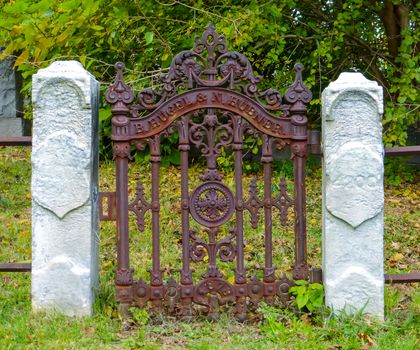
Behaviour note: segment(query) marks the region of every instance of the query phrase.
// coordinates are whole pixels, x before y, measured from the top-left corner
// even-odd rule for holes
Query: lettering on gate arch
[[[280,118],[272,115],[265,111],[264,108],[249,98],[236,92],[218,88],[200,88],[194,90],[188,91],[175,96],[168,100],[147,116],[142,118],[134,118],[130,120],[128,129],[124,126],[126,133],[117,133],[113,137],[114,140],[120,140],[138,138],[146,138],[165,130],[175,119],[192,111],[204,108],[213,108],[227,110],[241,116],[249,121],[253,126],[267,134],[275,137],[290,138],[290,118]]]

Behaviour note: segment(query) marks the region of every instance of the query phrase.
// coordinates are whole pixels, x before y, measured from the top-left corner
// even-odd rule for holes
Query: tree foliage
[[[174,54],[181,50],[191,48],[195,38],[211,20],[218,31],[225,34],[231,48],[242,52],[249,57],[256,71],[263,76],[265,85],[283,90],[294,78],[291,72],[294,62],[301,61],[306,68],[304,81],[314,92],[310,113],[310,124],[317,127],[320,122],[320,95],[323,89],[343,71],[357,70],[383,85],[386,104],[384,120],[385,130],[384,139],[387,144],[406,144],[407,128],[419,121],[420,99],[418,91],[420,80],[419,57],[419,43],[420,35],[417,22],[420,16],[420,4],[415,1],[340,0],[336,1],[252,0],[205,1],[173,0],[36,0],[0,1],[0,46],[5,48],[3,56],[16,55],[15,67],[21,71],[26,82],[23,93],[30,94],[30,76],[39,69],[58,59],[77,59],[99,79],[106,88],[113,76],[113,63],[119,60],[125,62],[128,69],[127,80],[138,89],[159,84],[158,77],[167,69]],[[103,107],[101,117],[105,131],[109,114]]]

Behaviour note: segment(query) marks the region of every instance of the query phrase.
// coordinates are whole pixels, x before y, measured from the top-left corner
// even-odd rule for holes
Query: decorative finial
[[[194,51],[199,54],[204,53],[202,52],[207,51],[209,60],[214,60],[216,52],[221,54],[227,52],[227,46],[226,39],[224,35],[220,35],[215,31],[215,27],[213,25],[211,21],[202,34],[201,38],[196,38],[195,46],[194,47]]]
[[[298,101],[300,101],[306,104],[310,102],[312,98],[312,94],[310,90],[304,85],[302,77],[302,71],[305,69],[301,63],[297,63],[293,66],[296,72],[295,79],[294,83],[288,88],[285,94],[285,98],[287,102],[292,104]]]
[[[114,65],[117,71],[116,77],[114,83],[110,85],[105,95],[106,101],[111,104],[116,104],[117,102],[121,102],[125,104],[129,104],[129,103],[133,102],[134,98],[133,94],[129,86],[125,84],[123,75],[123,71],[125,66],[122,62],[118,62]]]

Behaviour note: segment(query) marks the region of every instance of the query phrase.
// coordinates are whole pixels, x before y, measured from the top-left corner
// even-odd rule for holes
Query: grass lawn
[[[100,258],[100,282],[94,316],[82,319],[53,315],[31,314],[29,273],[0,273],[0,349],[123,349],[128,348],[250,349],[419,349],[420,317],[420,292],[418,284],[386,286],[385,308],[386,320],[381,324],[360,315],[351,317],[344,315],[332,317],[325,308],[313,314],[300,315],[288,310],[262,305],[252,321],[243,324],[235,321],[232,310],[227,310],[219,321],[210,323],[201,316],[189,324],[167,317],[159,324],[151,323],[146,310],[134,310],[131,322],[122,322],[115,305],[113,270],[116,264],[114,223],[104,221],[101,225]],[[31,243],[30,148],[0,147],[0,262],[29,262],[31,258]],[[420,245],[420,187],[418,183],[386,188],[385,211],[385,272],[391,273],[420,271],[419,255]],[[168,167],[161,170],[163,207],[161,211],[162,233],[162,265],[168,270],[180,267],[180,215],[174,215],[178,210],[180,191],[179,187],[180,175],[177,167]],[[321,170],[314,166],[308,169],[307,187],[308,261],[314,266],[321,266]],[[147,271],[151,264],[150,228],[139,234],[131,217],[131,256],[136,277],[148,278]],[[274,263],[280,270],[289,274],[293,259],[293,237],[291,219],[288,225],[275,227],[273,235],[275,250]],[[249,217],[246,216],[245,255],[248,270],[257,274],[263,262],[263,218],[256,230],[250,228]],[[100,191],[114,190],[113,164],[102,163],[100,171]],[[137,179],[143,179],[148,195],[149,189],[147,181],[149,172],[146,166],[134,165],[130,173],[130,185],[133,190]],[[278,184],[281,175],[285,174],[291,190],[292,178],[288,167],[276,167],[274,184]],[[203,170],[198,166],[192,166],[190,188],[198,183],[198,174]],[[261,183],[262,173],[246,176],[244,180],[245,196],[252,178],[256,177]],[[219,265],[226,278],[232,278],[231,264],[226,263]],[[233,173],[227,173],[224,178],[228,186],[234,185]],[[196,276],[203,270],[205,264],[195,264]]]

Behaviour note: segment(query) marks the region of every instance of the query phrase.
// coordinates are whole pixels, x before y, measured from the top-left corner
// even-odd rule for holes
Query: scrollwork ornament
[[[138,94],[139,109],[146,109],[151,110],[155,109],[165,100],[166,94],[159,93],[150,88],[147,88],[143,90]]]
[[[162,284],[162,274],[163,270],[157,271],[149,270],[151,282],[151,286],[161,286]]]
[[[283,139],[277,138],[273,140],[273,142],[277,150],[281,151],[282,150],[288,145],[292,142],[291,141],[290,139]]]
[[[259,96],[260,98],[264,98],[265,102],[265,108],[272,111],[276,111],[282,108],[282,99],[281,95],[277,90],[271,89],[267,89],[267,90],[260,94]]]
[[[190,231],[190,238],[193,242],[190,246],[190,256],[191,260],[195,262],[202,261],[204,260],[204,257],[208,254],[209,248],[207,243],[196,235],[195,231],[191,230]]]
[[[116,270],[116,273],[115,282],[117,286],[127,286],[132,285],[133,282],[132,275],[133,270],[131,269],[124,268],[120,268]]]
[[[307,264],[306,263],[302,263],[297,265],[293,268],[293,279],[296,280],[309,280],[309,269]]]
[[[280,221],[282,225],[286,225],[287,223],[287,212],[288,210],[294,203],[293,199],[288,195],[287,190],[287,186],[286,181],[284,175],[281,179],[280,184],[280,191],[277,197],[272,201],[272,205],[279,210],[280,214]]]
[[[200,76],[202,68],[200,64],[192,57],[189,57],[183,61],[179,68],[185,76],[189,77],[193,75]]]
[[[165,285],[164,291],[164,295],[165,303],[170,313],[174,313],[176,308],[176,305],[180,298],[180,288],[178,284],[174,279],[170,278]]]
[[[211,295],[217,296],[217,300],[218,304],[222,305],[235,300],[235,295],[233,286],[225,280],[220,278],[212,278],[203,281],[195,287],[194,300],[195,302],[201,305],[208,306],[212,307]]]
[[[228,187],[219,182],[213,181],[209,181],[198,186],[192,193],[190,197],[190,211],[193,218],[202,225],[208,227],[216,227],[222,225],[230,219],[234,211],[234,198],[232,193]]]
[[[144,232],[144,216],[147,211],[151,209],[151,204],[145,199],[144,192],[144,188],[141,180],[138,180],[136,186],[136,195],[134,199],[128,206],[128,210],[134,212],[136,216],[136,221],[139,231]]]
[[[230,73],[235,80],[239,78],[242,74],[244,69],[243,69],[237,61],[231,58],[230,58],[220,66],[220,72],[223,77],[228,76]]]
[[[265,268],[263,269],[264,273],[264,282],[274,282],[275,280],[275,270],[272,266],[271,268]]]
[[[179,92],[199,87],[228,87],[232,90],[237,90],[242,92],[268,111],[276,111],[282,109],[281,96],[276,90],[270,89],[260,93],[257,84],[261,81],[261,77],[255,75],[247,57],[241,53],[228,50],[225,35],[219,35],[211,23],[202,34],[201,38],[197,39],[193,49],[180,52],[172,60],[168,73],[159,78],[164,85],[160,92],[147,89],[140,92],[138,96],[139,103],[131,109],[133,115],[140,115],[136,109],[154,110]]]
[[[307,146],[306,142],[293,142],[291,146],[292,156],[292,158],[296,157],[296,156],[301,158],[306,157],[307,153]]]
[[[263,207],[264,207],[264,203],[259,197],[257,193],[257,184],[256,179],[253,179],[250,186],[250,194],[248,198],[245,202],[244,204],[244,208],[248,210],[250,214],[251,220],[251,227],[255,229],[258,227],[259,214],[259,210]]]
[[[135,146],[135,148],[139,151],[144,151],[146,149],[147,141],[146,139],[140,139],[138,140],[133,140],[131,141],[131,145]]]
[[[113,158],[124,158],[131,159],[131,150],[129,142],[114,142],[113,145]]]
[[[235,230],[231,230],[231,234],[229,237],[221,239],[221,240],[217,242],[215,251],[218,252],[219,257],[221,261],[226,262],[231,262],[235,259],[236,255],[236,248],[234,244],[233,245],[233,241],[236,236]]]
[[[205,115],[202,123],[195,123],[190,120],[189,137],[190,142],[200,149],[204,157],[206,157],[208,161],[208,169],[214,169],[216,164],[216,157],[220,155],[223,148],[228,146],[233,140],[232,120],[229,118],[226,123],[220,123],[217,115],[209,113]]]

